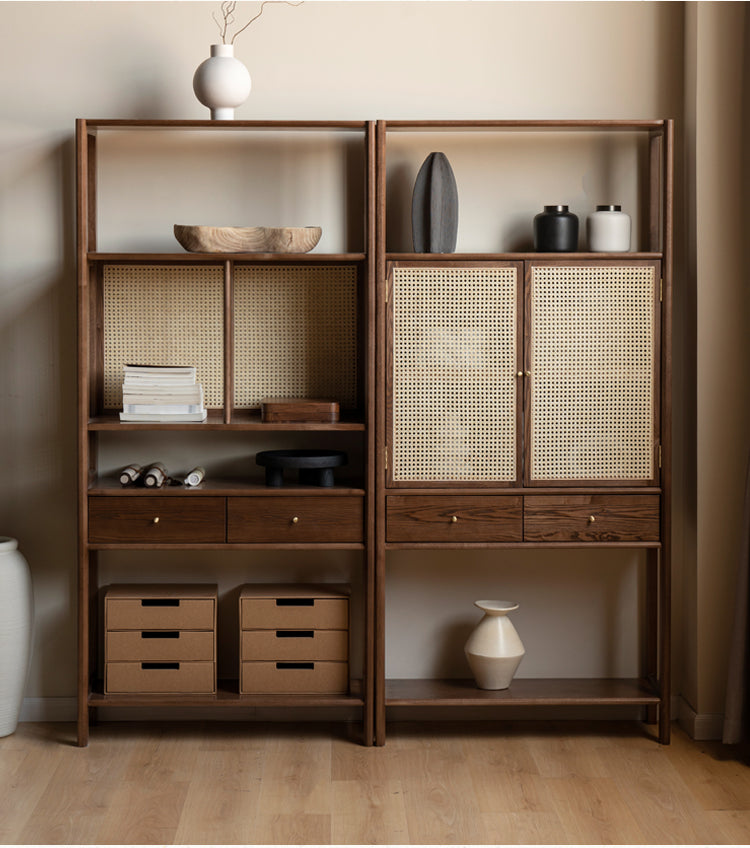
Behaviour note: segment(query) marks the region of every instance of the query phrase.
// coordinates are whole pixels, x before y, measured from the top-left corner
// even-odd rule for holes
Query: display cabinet
[[[378,123],[378,431],[377,524],[376,743],[383,744],[390,707],[484,707],[487,717],[501,717],[508,706],[642,706],[650,722],[658,719],[658,739],[667,743],[670,731],[670,344],[672,261],[672,123],[668,121],[386,121]],[[515,679],[509,689],[484,692],[468,679],[390,679],[386,666],[387,606],[391,552],[401,549],[543,549],[592,546],[642,549],[645,560],[643,614],[631,622],[634,630],[643,629],[644,652],[639,677],[622,679]],[[533,157],[571,159],[572,182],[562,190],[576,192],[579,172],[585,184],[593,150],[619,175],[635,218],[632,251],[614,254],[587,252],[583,233],[577,253],[535,253],[518,233],[518,199],[525,191],[519,165],[533,167]],[[510,213],[506,245],[486,226],[487,243],[465,248],[460,232],[455,254],[416,254],[408,246],[408,191],[399,192],[400,179],[437,147],[476,161],[460,174],[483,173],[482,154],[487,162],[484,182],[462,196],[462,179],[457,175],[460,215],[476,203],[476,226],[466,228],[464,244],[483,230],[488,202],[500,205],[493,187],[494,168],[506,168]],[[578,161],[572,151],[577,143],[584,149]],[[469,567],[464,560],[456,585]]]

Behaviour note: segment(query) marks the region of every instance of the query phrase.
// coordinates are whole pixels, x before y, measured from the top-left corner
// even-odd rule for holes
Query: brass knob
[[[531,371],[529,370],[528,369],[525,373],[526,376],[529,377],[531,376]]]
[[[160,520],[159,516],[157,516],[153,518],[152,523],[154,524],[158,524]]]
[[[294,516],[291,520],[291,523],[296,524],[300,521],[299,520],[298,516]]]
[[[451,518],[451,522],[453,523],[457,523],[458,519],[459,518],[455,515],[452,515]]]
[[[516,376],[518,377],[522,377],[524,376],[524,372],[522,371],[518,371]]]
[[[594,523],[596,519],[594,515],[590,515],[588,521],[590,523]]]

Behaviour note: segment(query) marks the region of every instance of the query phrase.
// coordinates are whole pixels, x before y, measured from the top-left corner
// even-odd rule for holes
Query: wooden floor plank
[[[671,746],[662,746],[634,723],[465,722],[392,723],[385,748],[358,746],[338,724],[184,723],[155,725],[119,722],[95,726],[88,748],[75,748],[73,725],[22,724],[13,736],[0,739],[0,843],[22,844],[750,844],[750,770],[737,749],[692,741],[676,727]]]

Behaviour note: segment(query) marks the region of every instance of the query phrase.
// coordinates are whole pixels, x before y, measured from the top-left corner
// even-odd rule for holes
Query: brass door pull
[[[456,515],[452,515],[451,517],[451,521],[452,523],[456,523],[458,522],[458,518]]]
[[[152,523],[155,525],[159,523],[160,522],[160,518],[161,517],[157,516],[153,518]]]
[[[291,520],[292,525],[293,524],[297,524],[299,521],[299,520],[298,516],[294,516]]]

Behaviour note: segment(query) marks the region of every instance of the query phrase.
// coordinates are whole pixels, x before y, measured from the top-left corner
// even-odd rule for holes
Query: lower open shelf
[[[88,707],[161,707],[165,706],[188,707],[339,707],[364,707],[362,680],[352,680],[349,694],[322,694],[284,693],[243,695],[239,694],[238,680],[219,680],[216,694],[170,693],[158,693],[103,694],[103,682],[100,680],[95,682],[88,699]]]
[[[506,690],[483,690],[478,688],[472,679],[392,679],[386,681],[385,700],[386,706],[576,706],[595,705],[653,705],[661,703],[659,695],[649,681],[642,679],[516,679]]]

